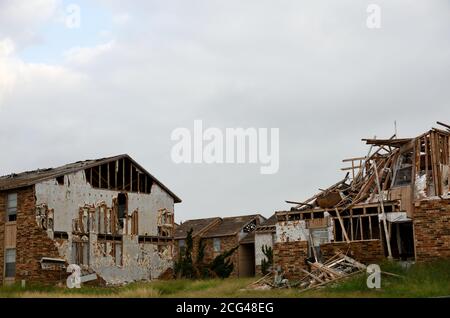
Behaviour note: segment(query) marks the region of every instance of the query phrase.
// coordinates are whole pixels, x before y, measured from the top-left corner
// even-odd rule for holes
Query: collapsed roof
[[[414,200],[435,197],[449,196],[450,126],[441,122],[436,122],[440,125],[444,126],[445,130],[434,128],[414,138],[397,139],[395,135],[388,139],[361,139],[371,146],[366,156],[342,160],[350,166],[342,169],[348,172],[343,179],[302,202],[292,201],[285,202],[296,205],[290,211],[296,211],[316,209],[332,209],[347,210],[359,204],[378,202],[385,199],[388,192],[395,188],[411,186]]]

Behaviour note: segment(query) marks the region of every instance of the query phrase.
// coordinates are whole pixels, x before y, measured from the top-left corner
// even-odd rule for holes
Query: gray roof
[[[193,237],[197,235],[208,228],[210,226],[215,223],[216,223],[222,219],[218,217],[214,217],[212,218],[208,218],[188,220],[179,225],[176,229],[175,232],[174,238],[177,239],[183,239],[187,237],[187,233],[190,229],[194,229],[192,235]]]
[[[222,218],[222,222],[218,225],[206,231],[203,237],[208,238],[206,237],[211,237],[228,236],[237,234],[240,231],[249,223],[253,220],[263,216],[257,214],[252,215],[248,215]]]
[[[156,183],[174,198],[176,204],[182,200],[170,190],[166,186],[147,171],[135,161],[127,154],[123,154],[116,156],[99,159],[80,161],[53,168],[40,169],[18,173],[15,173],[0,177],[0,190],[9,190],[29,186],[44,181],[80,171],[92,167],[125,158],[130,160],[132,163],[146,174]]]

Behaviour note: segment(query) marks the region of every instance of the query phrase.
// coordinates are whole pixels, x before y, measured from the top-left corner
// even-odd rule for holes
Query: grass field
[[[298,289],[248,290],[244,289],[256,278],[235,279],[231,278],[223,280],[219,279],[201,280],[182,280],[160,281],[141,283],[135,283],[120,287],[84,287],[79,290],[55,287],[34,285],[28,286],[24,289],[17,285],[0,287],[0,297],[129,297],[133,298],[140,297],[175,297],[179,298],[200,297],[253,297],[257,298],[272,297],[431,297],[450,296],[450,261],[428,264],[417,264],[408,269],[404,269],[393,263],[387,263],[380,265],[383,270],[402,275],[403,278],[382,275],[381,289],[369,289],[366,284],[366,275],[362,274],[337,284],[319,289],[300,293]]]

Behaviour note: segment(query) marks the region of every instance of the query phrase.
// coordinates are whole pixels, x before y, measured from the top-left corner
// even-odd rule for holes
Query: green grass
[[[297,289],[249,290],[245,288],[256,278],[195,280],[180,280],[145,282],[139,282],[120,287],[84,287],[80,289],[69,289],[60,287],[37,285],[29,285],[24,289],[19,285],[0,287],[0,297],[145,297],[176,297],[181,298],[204,297],[253,297],[257,298],[270,297],[429,297],[450,296],[450,261],[443,261],[427,264],[417,264],[408,269],[404,269],[396,263],[385,263],[380,265],[383,271],[399,274],[402,278],[382,275],[381,289],[369,289],[366,284],[366,274],[358,275],[341,282],[314,290],[301,292]]]

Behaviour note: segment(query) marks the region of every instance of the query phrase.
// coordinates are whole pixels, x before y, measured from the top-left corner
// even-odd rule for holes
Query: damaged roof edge
[[[28,180],[25,178],[15,183],[13,178],[10,183],[4,182],[5,184],[0,184],[0,191],[5,190],[10,190],[24,187],[34,185],[38,183],[83,170],[114,161],[125,158],[129,160],[144,173],[148,175],[153,180],[173,198],[175,203],[180,203],[183,201],[166,186],[138,163],[127,154],[120,155],[94,160],[79,161],[74,163],[50,169],[38,169],[34,172],[43,171],[48,171],[48,173],[42,175],[42,177],[37,176],[28,178]],[[0,177],[0,181],[9,177],[7,176]],[[65,167],[69,165],[74,165],[74,167]]]

